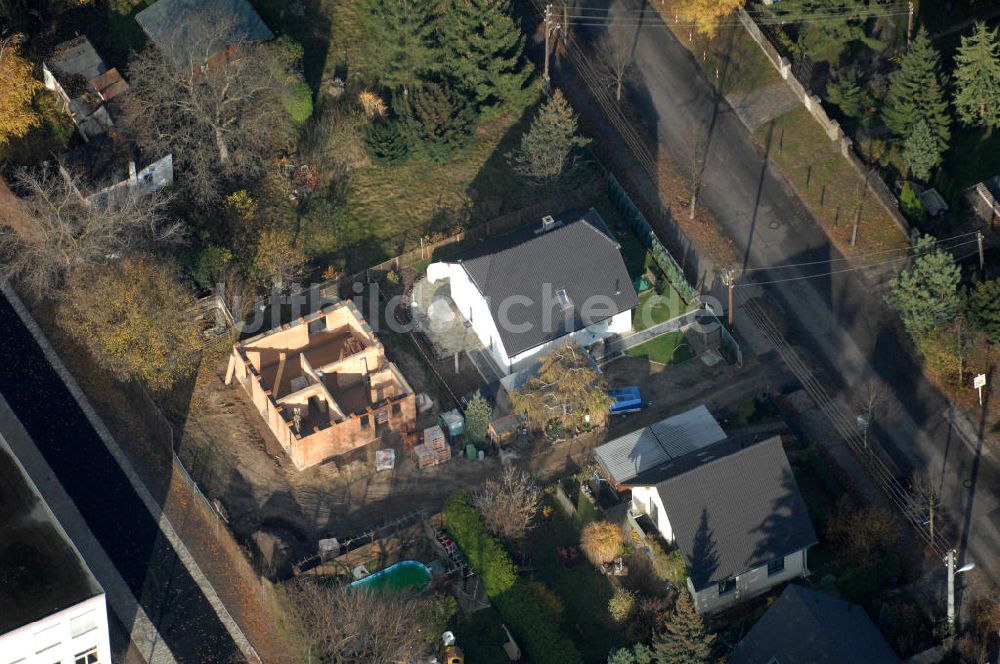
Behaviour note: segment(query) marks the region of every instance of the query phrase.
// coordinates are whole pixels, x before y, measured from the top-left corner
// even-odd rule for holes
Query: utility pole
[[[732,328],[734,323],[733,293],[736,273],[734,268],[725,268],[722,273],[722,281],[727,286],[728,292],[728,296],[727,319],[729,327]]]
[[[914,5],[912,0],[909,0],[908,5],[908,15],[907,38],[907,46],[909,47],[911,43],[912,33],[913,29],[914,9]]]
[[[957,551],[953,548],[948,551],[945,557],[948,572],[947,587],[947,627],[949,635],[954,635],[956,631],[955,598],[954,588],[956,575],[969,571],[975,567],[975,563],[968,563],[959,569],[955,570]]]
[[[560,24],[556,22],[552,10],[552,4],[547,4],[545,9],[544,20],[545,44],[545,54],[543,74],[543,79],[547,85],[550,81],[550,77],[549,73],[550,65],[550,57],[552,49],[551,43],[551,39],[554,34],[560,31]]]
[[[983,235],[981,231],[977,231],[977,238],[980,268],[981,274],[984,269],[984,260]]]

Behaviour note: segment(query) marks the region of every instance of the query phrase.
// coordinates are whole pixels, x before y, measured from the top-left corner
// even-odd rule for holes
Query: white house
[[[110,664],[111,658],[106,602],[104,593],[72,543],[6,444],[0,439],[0,663],[9,664]]]
[[[456,258],[430,265],[426,277],[432,282],[448,279],[452,299],[502,372],[508,374],[528,367],[549,348],[571,341],[587,346],[596,341],[632,330],[632,311],[639,303],[617,243],[596,210],[572,211],[545,217],[537,223],[488,239]]]
[[[808,574],[807,549],[818,541],[780,440],[777,436],[761,442],[739,438],[725,439],[719,428],[706,425],[704,406],[671,423],[669,419],[597,447],[596,453],[600,464],[620,486],[631,488],[632,518],[645,514],[665,541],[676,545],[686,559],[689,589],[698,613],[716,612],[762,593],[779,584]],[[636,470],[627,478],[629,464]]]

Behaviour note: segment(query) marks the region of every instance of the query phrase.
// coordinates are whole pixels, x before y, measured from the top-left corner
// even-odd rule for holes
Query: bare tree
[[[940,496],[937,487],[929,473],[923,472],[913,473],[911,482],[921,516],[926,513],[928,520],[928,530],[932,542],[935,536],[935,520],[940,502]]]
[[[68,273],[100,264],[157,243],[179,241],[182,236],[182,224],[167,220],[164,214],[166,197],[158,194],[138,195],[124,186],[96,193],[85,186],[61,166],[57,169],[20,170],[15,173],[14,188],[23,195],[18,199],[3,187],[0,197],[0,275],[21,281],[34,290],[46,290],[58,285]]]
[[[868,432],[877,417],[881,415],[885,408],[888,396],[888,388],[882,379],[872,378],[865,381],[855,399],[857,407],[864,419],[864,440],[865,448],[868,449]]]
[[[473,494],[473,502],[480,511],[486,526],[493,533],[510,540],[520,539],[530,527],[539,506],[540,490],[534,480],[527,472],[508,465],[498,477],[486,480],[481,489]]]
[[[174,37],[177,47],[162,51],[151,45],[130,59],[129,70],[131,88],[125,99],[122,120],[142,146],[154,153],[171,152],[184,175],[184,185],[198,201],[206,202],[216,198],[220,178],[248,179],[260,175],[266,168],[270,155],[290,138],[291,120],[281,100],[281,91],[294,77],[288,70],[289,64],[269,53],[267,46],[240,37],[231,22],[202,9],[202,16],[185,21]]]
[[[390,596],[309,582],[298,582],[288,586],[300,632],[309,645],[309,654],[312,661],[325,662],[333,664],[397,664],[422,655],[425,645],[420,630],[418,602],[411,597],[396,595]]]
[[[615,91],[616,103],[621,103],[624,84],[630,74],[634,65],[632,54],[627,42],[613,39],[609,34],[605,34],[599,42],[598,51],[601,55],[603,67],[611,85]]]

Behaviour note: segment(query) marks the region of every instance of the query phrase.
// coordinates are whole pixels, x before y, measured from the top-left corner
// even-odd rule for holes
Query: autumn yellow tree
[[[678,15],[683,21],[693,23],[699,32],[711,38],[715,36],[721,21],[745,4],[745,0],[682,0],[678,6]]]
[[[257,244],[253,269],[256,281],[262,285],[284,288],[302,276],[308,259],[300,245],[297,245],[291,232],[279,229],[266,229],[261,234]]]
[[[23,38],[20,34],[0,38],[0,145],[7,143],[10,139],[23,136],[34,126],[41,120],[31,104],[36,92],[43,86],[34,76],[32,64],[21,53],[21,45]]]
[[[139,380],[154,391],[168,390],[177,380],[195,371],[200,344],[199,330],[189,313],[194,300],[171,266],[147,255],[108,263],[91,269],[78,271],[69,277],[57,308],[59,326],[88,351],[96,362],[122,381]]]
[[[583,350],[572,342],[549,351],[542,359],[538,373],[530,378],[521,388],[512,390],[509,397],[516,411],[526,413],[533,429],[543,431],[556,424],[566,431],[576,432],[589,426],[601,426],[607,421],[611,399],[608,395],[606,381],[591,363]]]

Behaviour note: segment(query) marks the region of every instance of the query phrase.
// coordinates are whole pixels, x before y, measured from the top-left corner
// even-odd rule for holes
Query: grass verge
[[[800,107],[757,129],[753,136],[764,149],[768,158],[776,164],[841,252],[850,255],[907,247],[907,241],[900,229],[882,206],[868,191],[864,181],[840,153],[836,143],[831,142],[823,131],[804,107]],[[852,247],[851,240],[855,219],[860,211],[856,246]]]

